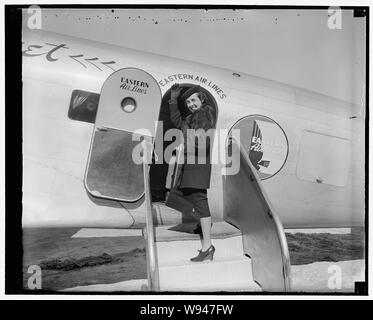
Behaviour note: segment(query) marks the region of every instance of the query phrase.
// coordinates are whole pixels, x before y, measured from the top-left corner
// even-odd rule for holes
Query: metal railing
[[[225,175],[223,186],[224,190],[224,219],[239,228],[242,232],[243,238],[244,253],[252,258],[253,278],[261,287],[265,291],[289,292],[291,287],[290,264],[290,260],[287,243],[283,226],[261,184],[260,178],[249,158],[248,154],[237,139],[231,136],[230,145],[232,149],[232,155],[238,155],[240,161],[238,174]]]
[[[178,181],[182,166],[181,160],[180,160],[183,155],[184,149],[184,144],[180,144],[176,149],[176,157],[175,164],[172,176],[171,188],[174,188],[176,185]]]
[[[147,261],[147,267],[148,289],[150,291],[159,291],[160,287],[159,280],[159,276],[158,263],[155,244],[155,236],[153,218],[153,211],[150,188],[149,173],[149,154],[151,154],[153,147],[152,143],[145,139],[142,141],[143,155],[143,163],[144,191],[146,210],[146,229],[145,236],[147,243],[147,255],[146,253]]]

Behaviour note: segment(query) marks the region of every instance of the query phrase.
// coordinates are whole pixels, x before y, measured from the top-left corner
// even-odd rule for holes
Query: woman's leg
[[[200,218],[200,223],[202,231],[202,251],[206,251],[211,245],[211,216],[208,203],[207,194],[207,189],[184,188],[183,193],[184,197],[193,204],[196,213]]]
[[[212,246],[211,239],[211,216],[207,217],[201,217],[200,220],[202,231],[203,238],[202,241],[202,251],[205,251],[210,248],[211,244]]]
[[[196,212],[200,217],[200,223],[202,231],[202,251],[206,251],[212,245],[211,240],[211,216],[208,203],[207,194],[207,190],[202,189],[194,193],[194,207]]]
[[[211,242],[211,216],[208,204],[207,197],[207,189],[193,189],[189,188],[188,190],[184,190],[187,196],[193,204],[196,213],[200,218],[200,223],[202,231],[202,247],[199,252],[198,256],[191,258],[191,262],[201,262],[208,259],[212,260],[214,255],[215,249]]]

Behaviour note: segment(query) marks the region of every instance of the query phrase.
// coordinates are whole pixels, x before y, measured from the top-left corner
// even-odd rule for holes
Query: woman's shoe
[[[212,244],[206,251],[198,250],[199,252],[198,256],[195,257],[190,259],[193,262],[201,262],[205,260],[210,259],[210,261],[212,261],[214,256],[215,248]]]

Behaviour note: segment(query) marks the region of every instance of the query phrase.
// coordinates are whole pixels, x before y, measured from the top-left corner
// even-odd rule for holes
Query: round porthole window
[[[135,111],[137,107],[137,104],[135,100],[131,97],[127,97],[122,100],[121,105],[122,110],[127,113],[131,113]]]

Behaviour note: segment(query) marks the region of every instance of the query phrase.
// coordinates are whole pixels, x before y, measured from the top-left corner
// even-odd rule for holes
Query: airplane
[[[121,151],[104,143],[110,137],[120,143],[126,138],[118,131],[120,113],[126,116],[128,126],[143,122],[145,117],[152,123],[166,117],[171,85],[177,83],[186,88],[198,84],[215,108],[217,116],[217,133],[213,146],[218,156],[232,147],[231,133],[239,128],[238,150],[242,150],[240,175],[229,176],[223,175],[224,161],[213,165],[208,199],[214,222],[229,221],[236,225],[241,224],[232,216],[231,211],[264,207],[274,212],[277,228],[327,228],[364,226],[365,200],[365,107],[296,87],[230,70],[45,31],[24,29],[22,39],[23,73],[23,227],[74,227],[133,228],[146,226],[147,202],[144,195],[143,172],[141,166],[122,173],[121,166],[131,154],[129,150]],[[143,70],[156,83],[160,101],[145,111],[130,99],[125,100],[109,112],[102,107],[104,84],[113,76],[126,69],[138,75],[137,70]],[[179,223],[182,217],[166,206],[157,204],[156,224],[168,226]],[[150,176],[160,174],[163,188],[170,190],[174,165],[150,168]],[[134,96],[150,90],[146,81],[130,81],[122,76],[121,89],[131,86]],[[247,195],[244,185],[250,180],[255,182],[260,195],[255,201]],[[116,123],[112,128],[102,125],[105,121]],[[105,167],[104,171],[97,173],[97,163]],[[283,249],[282,259],[286,261],[287,248]],[[160,134],[154,126],[153,135]],[[277,238],[284,238],[282,230]]]

